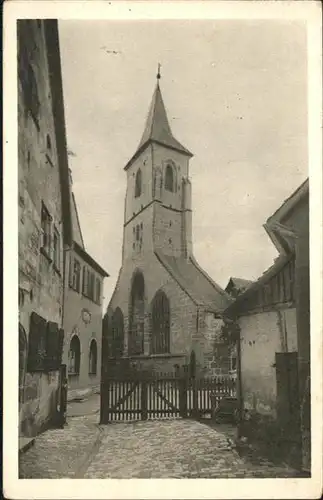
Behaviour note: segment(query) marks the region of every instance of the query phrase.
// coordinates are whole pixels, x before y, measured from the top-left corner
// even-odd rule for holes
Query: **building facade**
[[[67,267],[68,281],[66,288],[64,304],[65,304],[64,324],[65,336],[63,354],[63,361],[67,366],[69,398],[78,397],[81,391],[92,391],[98,389],[100,384],[101,366],[102,320],[103,280],[108,274],[89,254],[85,249],[74,195],[72,192],[71,197],[73,232],[73,246],[69,253],[69,258],[66,263]]]
[[[175,139],[170,128],[159,84],[158,78],[142,138],[135,153],[124,168],[127,178],[127,187],[125,200],[122,263],[116,286],[104,319],[104,337],[106,341],[104,360],[120,356],[129,357],[139,367],[155,371],[173,371],[183,366],[194,365],[199,373],[208,373],[214,360],[214,342],[221,329],[222,321],[221,313],[229,303],[229,297],[200,267],[194,257],[192,247],[192,224],[191,183],[189,177],[189,161],[193,154]]]
[[[19,20],[17,24],[18,58],[18,129],[19,235],[19,418],[21,435],[33,436],[56,420],[60,385],[59,374],[64,336],[62,326],[64,303],[65,251],[71,244],[71,220],[63,97],[57,21]]]
[[[309,206],[308,201],[308,182],[305,182],[264,225],[279,251],[279,255],[274,264],[255,282],[248,287],[227,310],[227,314],[238,322],[240,330],[239,349],[240,392],[242,408],[248,422],[242,422],[242,433],[250,434],[251,439],[259,436],[279,445],[280,451],[289,460],[299,467],[301,459],[303,468],[308,468],[308,444],[302,445],[302,437],[301,426],[303,406],[302,401],[307,401],[302,388],[300,370],[309,351],[302,347],[302,326],[299,321],[300,310],[309,308],[309,295],[303,297],[304,289],[300,287],[299,263],[300,259],[299,246],[303,240],[308,241]],[[302,252],[302,263],[308,259],[308,254]],[[309,343],[309,328],[305,336]],[[307,390],[309,390],[309,379],[307,379]],[[307,357],[308,369],[309,371],[309,357]]]

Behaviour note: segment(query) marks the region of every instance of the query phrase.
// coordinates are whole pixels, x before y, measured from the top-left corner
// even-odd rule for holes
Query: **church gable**
[[[178,284],[152,253],[143,260],[123,266],[113,295],[108,308],[107,317],[112,317],[117,308],[121,309],[124,320],[124,354],[131,356],[142,354],[148,355],[155,354],[186,355],[190,348],[191,336],[192,329],[196,328],[196,319],[197,307],[192,299]],[[165,315],[161,317],[156,308],[162,304]],[[164,298],[159,300],[160,295]]]
[[[196,304],[204,307],[216,313],[221,313],[227,308],[230,303],[230,300],[227,294],[206,275],[199,267],[195,260],[191,258],[188,260],[182,257],[177,258],[172,256],[168,256],[156,250],[156,255],[160,261],[167,270],[178,283],[181,287],[192,299]]]

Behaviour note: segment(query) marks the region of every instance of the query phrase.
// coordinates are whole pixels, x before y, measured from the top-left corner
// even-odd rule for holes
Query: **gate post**
[[[61,364],[60,369],[60,380],[59,403],[58,424],[59,428],[63,428],[66,423],[67,401],[67,392],[68,388],[67,377],[67,369],[66,364]]]
[[[144,377],[141,381],[141,412],[142,420],[147,420],[148,416],[147,409],[147,382],[145,378]]]
[[[112,400],[110,394],[111,388],[113,391],[113,387],[112,383],[114,383],[107,377],[106,377],[102,380],[101,384],[100,399],[100,424],[108,424],[112,417],[110,405]]]
[[[184,378],[179,379],[179,396],[180,414],[182,418],[187,418],[187,381],[186,377],[182,377]]]
[[[103,377],[102,376],[100,387],[100,425],[104,423],[104,410],[105,390],[105,386]]]

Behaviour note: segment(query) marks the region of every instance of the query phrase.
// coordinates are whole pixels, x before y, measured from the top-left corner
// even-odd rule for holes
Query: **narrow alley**
[[[91,478],[95,479],[112,478],[126,479],[131,478],[200,478],[295,477],[297,472],[289,468],[275,465],[265,460],[259,461],[256,465],[246,458],[239,455],[230,439],[223,433],[195,420],[173,419],[126,423],[116,423],[99,426],[99,395],[94,395],[79,402],[68,403],[68,425],[63,429],[49,430],[37,437],[34,446],[20,456],[20,478],[51,478]]]
[[[41,16],[17,18],[15,25],[17,96],[17,136],[5,142],[15,144],[17,177],[5,192],[19,191],[11,213],[18,209],[18,242],[8,254],[19,256],[18,287],[4,311],[19,302],[18,322],[8,313],[8,337],[18,336],[19,386],[8,391],[18,396],[19,479],[94,478],[314,478],[312,435],[318,444],[320,430],[312,432],[311,394],[316,394],[309,354],[319,335],[311,336],[310,267],[310,181],[308,172],[307,45],[306,24],[259,22],[217,22],[216,16],[195,22],[161,17],[157,23],[139,18],[127,8],[132,23],[113,17],[110,5],[100,20]],[[5,434],[12,466],[16,466],[10,428]],[[4,359],[12,360],[12,351]]]

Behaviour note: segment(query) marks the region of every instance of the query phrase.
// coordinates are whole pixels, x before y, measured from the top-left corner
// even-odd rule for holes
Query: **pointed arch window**
[[[156,294],[153,300],[152,305],[151,312],[152,316],[152,344],[151,348],[153,354],[162,354],[170,352],[170,308],[169,301],[166,295],[163,291],[159,290]]]
[[[167,190],[173,192],[174,192],[174,171],[172,166],[168,164],[166,168],[165,177],[165,190]]]
[[[135,183],[135,198],[140,197],[142,190],[142,173],[140,168],[139,168],[136,174]]]

